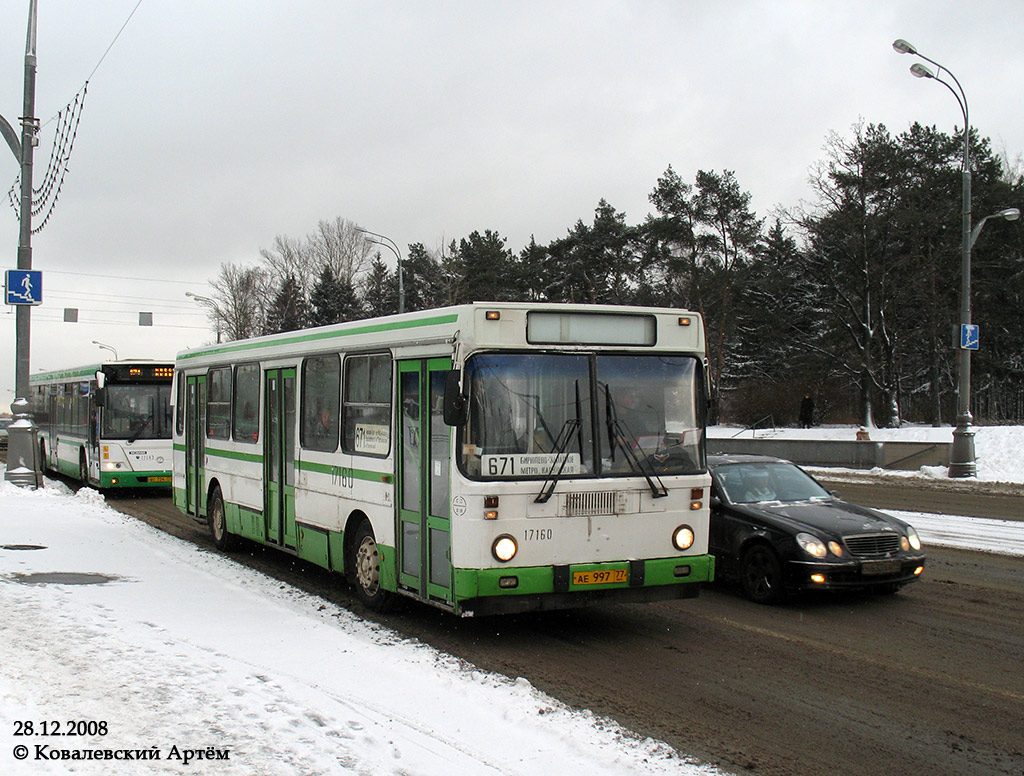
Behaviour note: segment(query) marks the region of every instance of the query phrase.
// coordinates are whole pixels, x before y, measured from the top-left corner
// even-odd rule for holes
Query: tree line
[[[474,301],[537,301],[682,307],[702,313],[707,333],[713,421],[793,423],[805,392],[816,397],[819,421],[895,426],[903,422],[950,423],[955,415],[957,379],[953,332],[958,321],[961,277],[961,175],[963,132],[948,134],[916,123],[896,136],[880,124],[856,125],[848,135],[830,134],[823,158],[811,169],[812,200],[759,218],[733,171],[698,171],[690,184],[669,165],[648,196],[653,212],[634,224],[602,198],[589,223],[579,219],[562,238],[513,251],[499,233],[486,228],[430,251],[421,243],[410,244],[401,259],[404,310],[413,311]],[[301,240],[279,235],[254,265],[223,264],[213,282],[209,310],[219,338],[236,339],[395,313],[400,305],[397,271],[382,259],[379,242],[340,216]],[[1024,239],[1019,225],[992,222],[972,251],[973,320],[981,327],[981,349],[973,355],[972,410],[977,422],[1020,422],[1024,417]],[[1021,163],[995,154],[988,139],[970,136],[973,221],[1024,202]]]

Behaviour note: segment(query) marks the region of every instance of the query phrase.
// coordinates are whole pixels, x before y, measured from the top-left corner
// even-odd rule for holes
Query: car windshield
[[[732,503],[752,503],[770,501],[792,502],[831,497],[829,493],[799,467],[787,462],[746,462],[713,466],[712,474],[715,480]]]
[[[703,471],[703,420],[698,361],[690,356],[528,353],[477,354],[466,363],[466,386],[469,396],[469,415],[460,445],[460,466],[470,477],[546,479],[550,472],[559,472],[561,476],[611,476],[684,474]]]

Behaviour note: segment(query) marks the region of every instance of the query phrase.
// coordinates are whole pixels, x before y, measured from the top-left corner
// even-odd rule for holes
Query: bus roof
[[[699,314],[684,309],[609,305],[594,305],[515,302],[476,302],[469,304],[380,317],[270,335],[184,350],[177,354],[178,367],[273,357],[277,355],[311,353],[344,345],[347,350],[409,346],[458,340],[465,348],[530,346],[571,347],[590,346],[616,348],[640,346],[655,349],[704,354],[704,329]],[[540,322],[542,315],[552,319],[544,329],[545,333],[559,330],[557,320],[582,322],[582,326],[562,326],[573,338],[546,337],[533,325]],[[587,332],[582,340],[576,336],[582,330]],[[594,341],[594,331],[604,331]],[[604,327],[592,325],[601,321],[606,323]]]
[[[167,361],[157,361],[150,359],[133,359],[127,360],[109,361],[64,369],[48,371],[30,375],[30,383],[39,384],[77,380],[85,380],[93,378],[98,370],[112,371],[112,368],[141,366],[156,367],[173,367],[173,362]]]

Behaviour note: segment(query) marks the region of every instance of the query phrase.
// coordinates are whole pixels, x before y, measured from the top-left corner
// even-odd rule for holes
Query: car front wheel
[[[766,604],[777,603],[785,598],[783,582],[782,564],[777,554],[770,548],[764,545],[756,545],[745,552],[742,559],[740,573],[743,589],[748,598],[754,602]]]

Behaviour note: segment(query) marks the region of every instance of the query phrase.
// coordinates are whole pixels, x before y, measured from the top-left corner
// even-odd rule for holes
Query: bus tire
[[[214,544],[219,551],[230,552],[238,547],[238,537],[228,531],[226,520],[226,511],[220,487],[215,487],[210,496],[207,511],[207,521]]]
[[[781,561],[775,551],[765,544],[755,544],[744,553],[740,566],[740,577],[744,592],[749,599],[757,603],[770,604],[782,601],[787,596],[783,584],[783,573]]]
[[[380,554],[369,520],[363,518],[356,529],[354,541],[350,544],[348,566],[351,571],[351,580],[355,588],[357,598],[368,608],[377,612],[387,611],[392,602],[392,595],[381,586]]]

